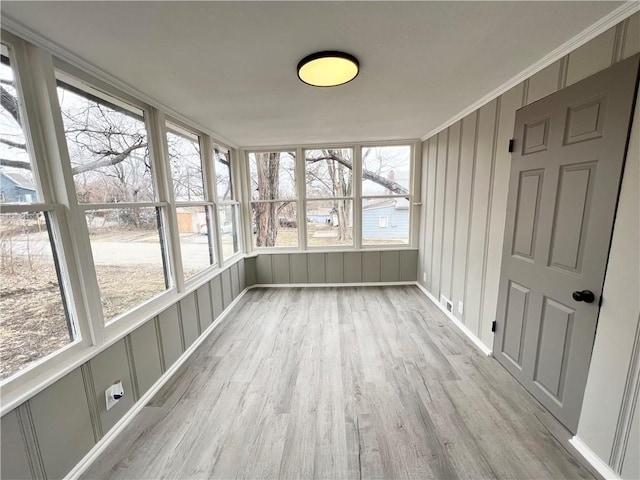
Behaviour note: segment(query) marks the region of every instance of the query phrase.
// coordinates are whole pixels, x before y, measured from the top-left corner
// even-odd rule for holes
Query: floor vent
[[[452,300],[447,299],[445,296],[441,295],[441,300],[440,298],[441,303],[445,308],[448,312],[452,313],[453,311],[453,305],[451,301]]]

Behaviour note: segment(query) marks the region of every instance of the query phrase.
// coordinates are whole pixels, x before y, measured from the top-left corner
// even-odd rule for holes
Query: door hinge
[[[514,150],[514,143],[515,143],[513,138],[509,140],[508,151],[510,153],[512,153]]]
[[[494,321],[493,320],[491,330],[492,332],[496,332],[497,324],[497,323],[498,322]]]

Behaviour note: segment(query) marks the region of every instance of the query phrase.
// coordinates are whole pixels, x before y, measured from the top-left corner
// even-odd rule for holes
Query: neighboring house
[[[28,203],[35,202],[37,198],[36,188],[34,183],[24,176],[18,173],[0,171],[0,201],[4,203]]]
[[[363,206],[362,213],[362,237],[365,239],[399,239],[408,238],[409,232],[409,202],[403,198],[395,198],[391,199],[373,200]]]
[[[333,211],[333,209],[329,207],[330,208],[325,208],[307,211],[307,218],[309,222],[312,222],[325,225],[338,225],[338,221],[337,216]]]
[[[207,233],[206,215],[201,207],[180,207],[176,213],[179,233]]]

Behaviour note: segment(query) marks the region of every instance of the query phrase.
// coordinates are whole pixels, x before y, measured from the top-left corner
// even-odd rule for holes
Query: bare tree
[[[265,246],[275,246],[276,242],[278,227],[278,203],[273,201],[277,199],[279,191],[279,180],[280,158],[281,153],[256,153],[257,185],[257,200],[264,200],[254,204],[254,220],[256,232],[256,246],[260,247]]]

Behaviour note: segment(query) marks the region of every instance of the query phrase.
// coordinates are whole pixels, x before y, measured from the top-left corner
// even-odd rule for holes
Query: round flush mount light
[[[323,87],[328,87],[341,85],[349,82],[357,76],[359,71],[359,61],[353,56],[344,52],[332,51],[324,51],[311,54],[304,58],[299,62],[297,67],[298,75],[301,81],[312,86]]]

